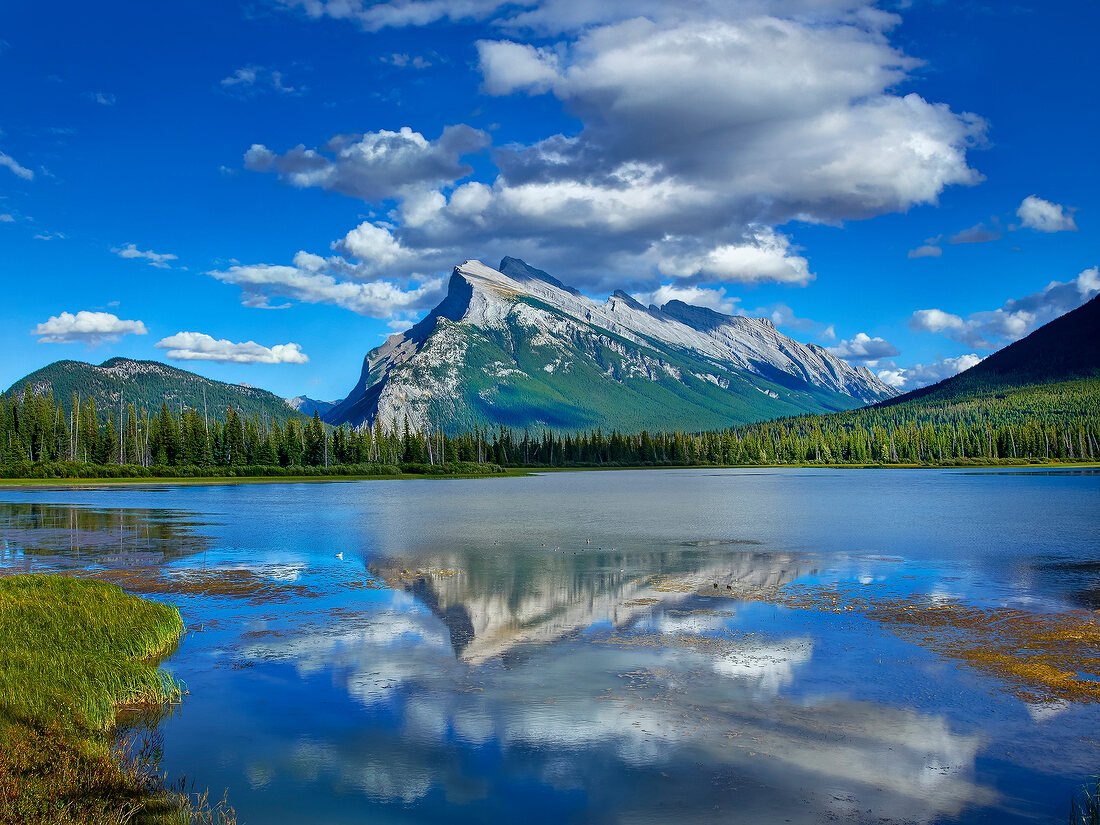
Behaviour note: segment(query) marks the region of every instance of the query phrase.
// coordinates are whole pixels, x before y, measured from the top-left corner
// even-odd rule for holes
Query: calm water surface
[[[1006,681],[856,611],[778,605],[768,595],[793,587],[866,591],[879,600],[920,594],[950,603],[1052,614],[1100,608],[1100,475],[1093,472],[674,470],[559,474],[507,479],[0,491],[0,569],[81,568],[110,571],[130,588],[180,605],[189,633],[166,665],[191,691],[180,708],[160,722],[165,770],[228,796],[245,823],[505,822],[998,823],[1066,821],[1070,791],[1100,767],[1100,707],[1096,703],[1022,700]]]

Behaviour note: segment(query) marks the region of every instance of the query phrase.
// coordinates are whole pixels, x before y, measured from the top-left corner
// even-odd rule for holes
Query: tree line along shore
[[[948,465],[1095,461],[1100,454],[1100,380],[1088,379],[1001,391],[966,398],[877,406],[826,415],[807,415],[697,433],[679,431],[626,433],[598,426],[581,432],[480,427],[460,432],[410,427],[408,419],[361,428],[335,427],[292,413],[282,420],[242,416],[230,407],[223,416],[209,417],[190,407],[168,408],[98,412],[92,399],[64,405],[49,395],[29,390],[0,397],[0,476],[8,478],[371,475],[394,475],[405,472],[478,474],[502,469],[607,466],[691,466],[785,464],[861,465],[888,464]]]

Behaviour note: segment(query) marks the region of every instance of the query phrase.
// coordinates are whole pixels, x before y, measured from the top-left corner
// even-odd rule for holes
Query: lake
[[[0,490],[0,570],[81,570],[121,583],[127,590],[180,605],[188,632],[165,666],[188,687],[184,702],[156,725],[163,747],[162,769],[230,800],[245,823],[488,822],[989,823],[1066,822],[1072,790],[1100,768],[1100,680],[1095,609],[1100,608],[1100,474],[1096,471],[695,469],[554,473],[523,478]]]

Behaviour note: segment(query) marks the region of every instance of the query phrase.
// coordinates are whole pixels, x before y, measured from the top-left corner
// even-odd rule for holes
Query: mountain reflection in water
[[[228,797],[245,823],[443,822],[624,823],[955,823],[1052,821],[1063,814],[1072,789],[1100,764],[1100,705],[1083,692],[1025,697],[994,667],[978,667],[970,653],[1014,615],[1021,627],[1074,632],[1090,618],[1076,608],[1096,585],[1100,476],[948,471],[708,470],[568,474],[476,480],[0,491],[0,570],[82,571],[180,606],[189,632],[166,665],[191,691],[180,709],[160,722],[164,770]],[[1000,655],[1017,636],[1004,631],[987,653]],[[966,656],[951,633],[966,624]]]
[[[728,630],[727,617],[706,608],[694,588],[736,582],[740,588],[778,586],[815,570],[814,561],[790,554],[742,553],[719,557],[683,551],[614,557],[635,569],[661,570],[684,584],[675,590],[654,585],[654,577],[610,570],[600,553],[549,553],[532,577],[529,555],[479,553],[375,560],[368,571],[395,588],[392,609],[343,618],[338,629],[328,628],[291,640],[267,639],[248,645],[242,653],[256,661],[292,663],[302,674],[336,671],[350,697],[381,714],[400,706],[400,717],[385,736],[418,744],[392,763],[348,744],[308,749],[312,773],[348,792],[356,790],[386,801],[410,803],[441,787],[447,798],[468,794],[478,781],[446,767],[439,753],[489,745],[505,753],[510,764],[555,785],[601,797],[603,784],[630,781],[633,793],[616,804],[623,819],[651,819],[655,810],[703,820],[728,818],[730,808],[714,810],[715,786],[737,795],[736,810],[763,821],[783,808],[777,801],[798,786],[804,802],[798,821],[813,822],[828,814],[853,814],[869,808],[919,823],[955,815],[967,804],[991,802],[993,794],[973,783],[974,761],[983,736],[954,734],[944,717],[834,697],[807,705],[778,695],[813,656],[813,639],[803,635],[774,637]],[[300,769],[303,753],[297,750],[284,767]],[[840,797],[820,790],[833,785],[850,789]]]

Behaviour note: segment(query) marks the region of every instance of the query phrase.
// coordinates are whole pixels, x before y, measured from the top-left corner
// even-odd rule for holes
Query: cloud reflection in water
[[[781,798],[784,819],[792,817],[791,798],[803,801],[792,821],[811,822],[870,809],[914,823],[957,815],[968,804],[993,803],[991,792],[973,783],[974,763],[983,738],[953,733],[945,717],[835,696],[799,702],[783,693],[814,655],[810,636],[772,637],[736,630],[729,615],[693,610],[694,591],[657,588],[649,578],[581,570],[580,562],[564,565],[560,576],[526,579],[507,567],[523,563],[498,555],[493,569],[472,569],[456,557],[385,564],[397,589],[384,609],[343,617],[337,625],[320,625],[292,637],[261,640],[242,651],[252,659],[289,662],[303,674],[330,672],[375,723],[368,733],[324,746],[301,745],[297,759],[309,753],[309,774],[376,799],[407,804],[441,791],[447,799],[484,799],[493,780],[461,766],[477,752],[506,752],[508,776],[526,775],[552,788],[581,790],[594,808],[604,807],[622,821],[668,818],[670,804],[684,817],[721,820],[722,801],[732,794],[745,821],[771,821]],[[692,581],[756,580],[768,585],[796,578],[801,567],[792,557],[754,553],[740,572],[729,561],[685,574]],[[470,633],[456,644],[455,619]],[[502,568],[506,578],[524,584],[501,589]]]

